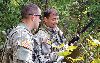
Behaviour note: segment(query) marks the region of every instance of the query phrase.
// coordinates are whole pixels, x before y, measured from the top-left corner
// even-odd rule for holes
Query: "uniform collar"
[[[47,27],[46,25],[43,26],[49,31],[53,33],[57,33],[59,30],[59,28],[58,27],[54,28]]]
[[[31,31],[25,23],[21,23],[17,26],[22,26],[23,27],[29,31]]]

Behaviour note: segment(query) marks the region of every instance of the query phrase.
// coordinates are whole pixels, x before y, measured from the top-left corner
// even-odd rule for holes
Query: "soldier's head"
[[[45,25],[51,28],[55,28],[57,26],[59,17],[57,12],[58,11],[52,8],[49,9],[47,9],[44,13],[44,21]]]
[[[29,3],[31,4],[24,5],[21,10],[22,21],[27,24],[28,24],[30,29],[34,29],[32,28],[37,29],[38,29],[39,23],[41,20],[40,21],[41,12],[40,8],[35,4]]]

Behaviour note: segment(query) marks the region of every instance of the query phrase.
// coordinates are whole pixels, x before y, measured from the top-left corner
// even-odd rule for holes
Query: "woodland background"
[[[0,0],[0,48],[2,48],[3,43],[4,45],[5,39],[5,35],[4,31],[5,31],[10,28],[16,25],[20,22],[21,17],[20,14],[20,10],[22,6],[30,2],[37,4],[42,10],[42,12],[47,8],[53,7],[53,8],[57,9],[60,18],[59,19],[59,24],[58,24],[60,29],[64,32],[65,37],[66,37],[68,43],[78,32],[80,32],[81,31],[83,27],[87,25],[90,21],[90,17],[92,17],[93,21],[92,25],[83,33],[80,36],[80,40],[75,43],[78,47],[78,48],[74,53],[70,59],[69,57],[68,59],[69,55],[66,60],[69,60],[71,62],[82,63],[80,62],[87,63],[93,62],[96,63],[96,62],[99,63],[100,61],[100,44],[94,44],[94,43],[96,39],[99,43],[100,41],[100,0]]]

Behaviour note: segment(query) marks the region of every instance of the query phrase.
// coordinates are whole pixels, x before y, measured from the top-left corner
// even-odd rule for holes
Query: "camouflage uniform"
[[[41,63],[39,62],[46,63],[52,63],[57,61],[58,57],[59,56],[55,53],[59,50],[53,48],[51,45],[53,45],[57,46],[62,44],[62,42],[63,44],[66,39],[64,37],[62,32],[58,27],[54,29],[44,26],[44,28],[40,29],[38,33],[36,34],[35,39],[35,46],[36,44],[34,51],[35,49],[35,53],[37,54],[36,62],[34,63]],[[44,39],[47,38],[48,39],[48,43],[44,43],[43,44],[43,39]],[[50,45],[49,43],[50,41],[51,43]]]
[[[12,61],[9,63],[33,63],[32,58],[32,53],[34,44],[33,43],[33,39],[32,41],[33,36],[31,32],[24,23],[20,23],[18,26],[13,29],[12,30],[9,34],[8,37],[7,48],[8,50],[11,49],[10,51],[12,51]]]

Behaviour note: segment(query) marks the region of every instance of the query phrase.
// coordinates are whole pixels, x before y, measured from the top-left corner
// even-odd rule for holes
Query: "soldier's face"
[[[34,27],[33,25],[34,29],[38,29],[39,25],[40,21],[41,22],[40,18],[41,16],[41,10],[40,9],[37,11],[38,13],[34,15],[34,21],[33,19],[34,23]]]
[[[57,26],[59,18],[60,17],[56,15],[55,16],[52,12],[48,18],[45,18],[45,22],[47,26],[51,28],[55,28]]]

